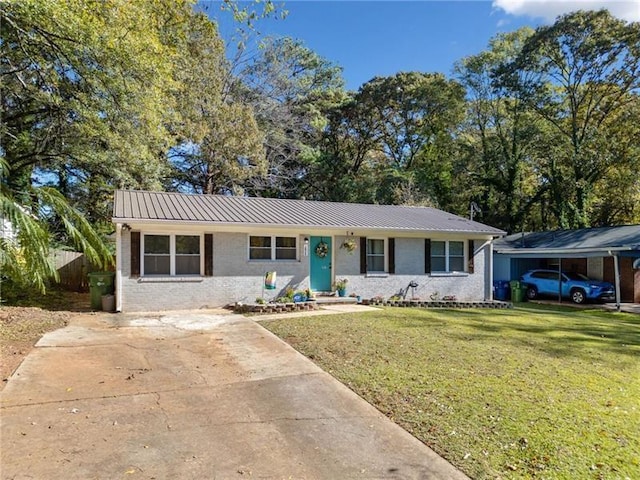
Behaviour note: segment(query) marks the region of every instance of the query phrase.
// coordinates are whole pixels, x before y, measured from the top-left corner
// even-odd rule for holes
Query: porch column
[[[494,301],[493,288],[493,239],[491,239],[485,249],[486,268],[485,270],[486,274],[485,276],[486,280],[485,291],[485,299],[489,301]]]
[[[122,232],[122,224],[118,223],[116,225],[116,262],[115,285],[116,304],[115,307],[116,312],[121,312],[122,308],[122,277],[121,273],[122,267],[122,254],[121,250]]]

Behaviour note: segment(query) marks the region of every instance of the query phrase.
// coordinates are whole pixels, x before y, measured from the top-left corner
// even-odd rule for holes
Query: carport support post
[[[558,258],[558,280],[559,280],[558,284],[559,288],[558,293],[558,300],[560,304],[562,301],[562,258]]]
[[[617,311],[621,311],[620,286],[619,261],[618,255],[612,255],[614,262],[614,275],[615,285],[616,303],[616,307]]]

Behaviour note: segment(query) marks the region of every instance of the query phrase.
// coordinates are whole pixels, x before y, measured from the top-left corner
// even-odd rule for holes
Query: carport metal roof
[[[494,252],[520,258],[573,258],[578,257],[625,256],[640,257],[640,225],[626,225],[628,226],[604,227],[570,230],[562,230],[513,234],[494,241]]]
[[[510,235],[494,241],[494,252],[516,258],[575,258],[612,256],[614,260],[614,271],[617,309],[620,310],[620,278],[618,256],[640,257],[640,225],[628,225],[626,226],[590,228],[585,229],[522,233]],[[560,261],[559,270],[563,266]]]

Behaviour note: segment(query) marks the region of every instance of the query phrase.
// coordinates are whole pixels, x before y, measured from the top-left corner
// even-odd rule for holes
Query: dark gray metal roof
[[[240,225],[292,227],[318,227],[348,229],[383,229],[404,231],[455,232],[499,236],[506,233],[498,229],[433,208],[325,202],[281,199],[139,191],[117,190],[115,194],[113,222],[155,221],[168,222],[198,222],[231,225]]]
[[[640,225],[589,228],[572,230],[562,230],[513,234],[494,241],[494,252],[513,255],[554,254],[572,254],[606,252],[612,251],[619,252],[627,252],[640,251]]]

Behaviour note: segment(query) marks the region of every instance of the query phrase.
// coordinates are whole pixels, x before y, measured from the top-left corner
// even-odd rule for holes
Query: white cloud
[[[605,8],[614,16],[627,21],[640,21],[640,0],[570,0],[566,1],[558,0],[493,0],[492,6],[497,9],[502,9],[505,13],[513,15],[524,15],[536,18],[541,18],[549,22],[553,22],[557,16],[577,10],[597,10]]]

